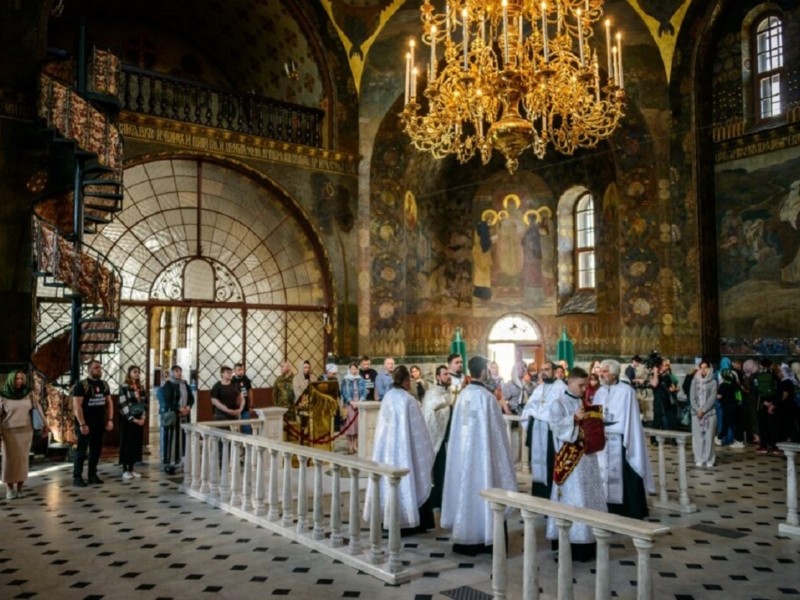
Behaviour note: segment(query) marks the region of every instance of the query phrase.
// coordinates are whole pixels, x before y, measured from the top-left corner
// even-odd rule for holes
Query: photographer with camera
[[[645,365],[650,371],[649,386],[653,391],[653,401],[654,405],[653,418],[653,428],[667,430],[676,430],[676,410],[673,404],[673,392],[678,391],[669,372],[669,364],[654,350],[645,361]]]

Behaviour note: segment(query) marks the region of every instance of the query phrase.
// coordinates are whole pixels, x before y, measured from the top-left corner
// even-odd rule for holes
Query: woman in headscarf
[[[306,360],[300,363],[296,374],[293,379],[292,383],[295,401],[298,401],[308,388],[309,383],[317,381],[317,377],[311,372],[311,366],[310,361]]]
[[[692,417],[692,446],[696,466],[711,468],[715,465],[715,452],[716,418],[715,405],[717,398],[717,382],[711,371],[710,364],[706,361],[702,361],[691,385],[690,392],[690,398]]]
[[[120,389],[119,398],[120,431],[121,435],[119,461],[123,468],[122,478],[127,481],[142,476],[134,470],[134,463],[140,461],[142,457],[143,434],[146,417],[148,396],[141,382],[139,366],[130,366],[127,371],[127,375],[123,384]]]
[[[7,487],[6,500],[22,497],[24,484],[28,477],[29,453],[33,436],[32,411],[37,411],[43,424],[42,436],[47,435],[47,427],[44,413],[38,400],[27,385],[27,377],[24,371],[16,370],[9,374],[3,387],[0,391],[0,432],[2,436],[2,478]]]

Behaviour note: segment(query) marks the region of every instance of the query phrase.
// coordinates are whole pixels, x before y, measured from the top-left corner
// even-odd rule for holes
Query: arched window
[[[770,14],[759,20],[753,29],[753,38],[751,44],[754,53],[753,60],[755,74],[754,81],[754,95],[757,120],[761,121],[766,120],[779,116],[783,113],[782,91],[786,81],[783,54],[783,24],[778,15]]]
[[[575,267],[577,274],[577,291],[588,290],[594,290],[596,286],[595,267],[595,239],[594,204],[592,196],[588,192],[581,196],[575,206]]]

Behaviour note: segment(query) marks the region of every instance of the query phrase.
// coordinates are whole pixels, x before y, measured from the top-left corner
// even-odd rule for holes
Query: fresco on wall
[[[717,212],[718,283],[720,291],[720,329],[722,338],[749,338],[756,332],[763,337],[786,338],[800,330],[800,312],[797,307],[800,284],[800,147],[737,162],[718,165],[716,171]]]

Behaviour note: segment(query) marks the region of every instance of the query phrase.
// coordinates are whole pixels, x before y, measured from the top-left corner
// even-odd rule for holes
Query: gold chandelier
[[[624,113],[625,96],[620,32],[612,39],[610,21],[605,20],[607,76],[602,87],[597,52],[590,47],[594,24],[602,18],[604,0],[447,0],[444,13],[437,13],[430,0],[425,0],[420,9],[423,26],[422,42],[431,47],[423,100],[417,93],[417,81],[420,77],[415,40],[411,39],[406,57],[405,103],[401,118],[414,146],[439,158],[452,154],[463,164],[478,151],[486,164],[495,148],[502,153],[511,174],[518,168],[518,156],[529,146],[540,160],[550,145],[563,154],[571,154],[579,147],[590,148],[611,135]],[[441,48],[444,53],[444,64],[439,66]]]

